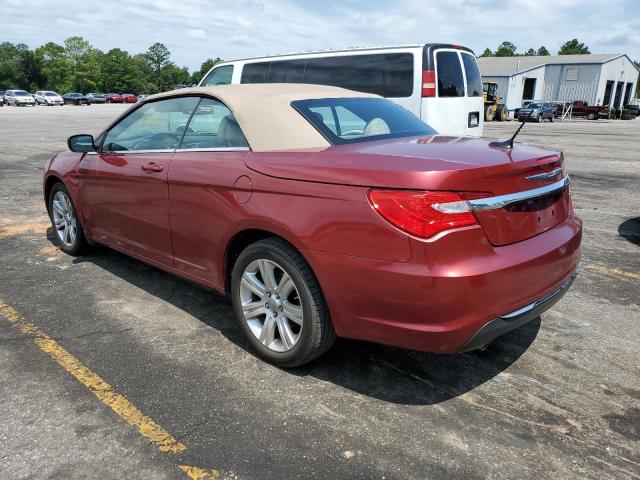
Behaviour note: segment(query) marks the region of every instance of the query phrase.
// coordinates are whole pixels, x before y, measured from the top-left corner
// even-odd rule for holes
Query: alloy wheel
[[[250,263],[243,272],[240,287],[240,298],[243,317],[252,333],[262,345],[275,352],[286,352],[294,348],[300,339],[304,322],[304,315],[299,293],[292,279],[282,266],[272,260],[258,259]]]
[[[68,196],[62,190],[55,193],[52,204],[53,218],[54,225],[59,239],[66,247],[73,247],[76,242],[77,236],[77,219],[71,202]]]

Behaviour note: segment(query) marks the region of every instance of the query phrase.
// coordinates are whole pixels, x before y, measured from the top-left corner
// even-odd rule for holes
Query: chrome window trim
[[[250,151],[250,147],[221,147],[217,148],[196,148],[174,149],[143,150],[120,150],[116,151],[90,152],[85,152],[89,155],[106,154],[127,154],[150,153],[168,153],[191,152],[223,152],[246,151]]]
[[[181,152],[222,152],[243,151],[247,151],[251,150],[247,147],[219,147],[215,148],[181,148],[176,150],[176,153]]]
[[[499,209],[516,202],[537,198],[559,190],[562,190],[568,187],[570,183],[570,178],[568,175],[557,182],[541,187],[529,190],[503,195],[493,197],[470,200],[468,202],[474,211],[485,211]]]
[[[176,149],[158,149],[156,150],[123,150],[111,151],[91,152],[87,152],[87,154],[93,154],[91,155],[102,154],[127,154],[150,153],[174,153]]]

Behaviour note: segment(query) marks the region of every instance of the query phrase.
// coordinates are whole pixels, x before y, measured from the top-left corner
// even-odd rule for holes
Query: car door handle
[[[148,173],[160,172],[164,170],[164,166],[156,164],[155,162],[151,162],[141,166],[142,170]]]

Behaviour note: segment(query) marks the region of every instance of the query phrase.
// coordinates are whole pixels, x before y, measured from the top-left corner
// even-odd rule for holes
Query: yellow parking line
[[[640,273],[630,272],[626,271],[616,268],[611,268],[593,265],[586,266],[587,268],[593,271],[615,275],[630,278],[636,279],[640,279]]]
[[[216,470],[207,470],[196,467],[184,465],[180,465],[180,469],[192,480],[217,480],[219,477],[219,472]]]
[[[115,391],[112,386],[92,371],[45,333],[34,325],[26,321],[22,315],[0,298],[0,313],[24,335],[34,341],[36,345],[72,375],[106,405],[133,427],[137,428],[140,434],[158,447],[161,452],[179,453],[187,449],[186,445],[178,441],[152,419],[145,415],[122,395]]]

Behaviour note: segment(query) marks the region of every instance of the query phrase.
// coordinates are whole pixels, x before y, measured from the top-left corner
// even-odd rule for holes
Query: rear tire
[[[336,338],[325,301],[316,277],[303,257],[289,244],[279,238],[269,238],[255,242],[242,251],[234,265],[231,277],[231,293],[236,319],[258,355],[270,362],[283,367],[297,367],[309,362],[326,352],[333,344]]]
[[[597,114],[596,116],[595,112],[589,112],[587,115],[587,119],[590,120],[596,120],[597,118]]]

